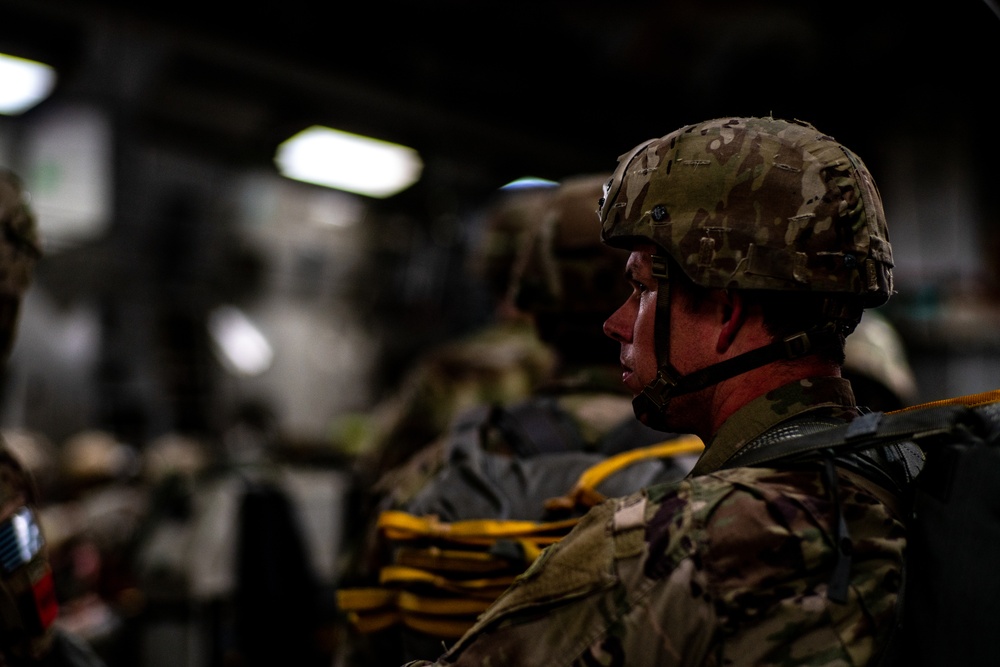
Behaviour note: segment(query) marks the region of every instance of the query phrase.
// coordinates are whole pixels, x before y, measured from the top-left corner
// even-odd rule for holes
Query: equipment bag
[[[995,635],[1000,617],[1000,389],[921,405],[889,413],[868,413],[848,424],[783,443],[784,447],[741,457],[740,465],[772,465],[778,461],[791,462],[827,451],[861,450],[911,441],[924,452],[925,460],[912,491],[903,591],[901,621],[887,659],[888,664],[915,667],[951,665],[1000,665],[1000,644]]]
[[[593,456],[592,462],[562,496],[538,500],[537,514],[551,518],[544,520],[524,520],[486,515],[477,519],[442,521],[437,514],[392,510],[379,514],[378,531],[388,546],[389,561],[380,568],[378,587],[343,588],[337,591],[338,608],[345,613],[354,629],[366,635],[397,625],[449,641],[460,637],[486,608],[535,560],[544,548],[564,538],[589,508],[605,499],[605,494],[618,495],[625,489],[636,491],[649,476],[631,474],[647,463],[700,453],[705,446],[698,437],[684,436],[610,457]],[[559,455],[530,457],[523,464],[557,462]]]

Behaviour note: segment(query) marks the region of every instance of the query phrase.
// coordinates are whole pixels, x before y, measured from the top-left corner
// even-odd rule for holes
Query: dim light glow
[[[0,54],[0,114],[11,115],[18,115],[33,107],[48,96],[55,86],[56,76],[55,70],[51,66],[38,62],[8,55]]]
[[[524,176],[501,186],[500,190],[513,190],[554,187],[558,185],[557,181],[531,176]]]
[[[372,197],[385,198],[404,190],[419,180],[423,167],[423,161],[415,150],[408,147],[320,126],[313,126],[293,136],[280,145],[275,157],[275,162],[281,174],[292,179]]]
[[[219,359],[227,369],[239,376],[259,376],[271,366],[274,354],[272,347],[266,338],[241,310],[232,306],[221,306],[211,311],[209,319],[209,328],[215,351]]]

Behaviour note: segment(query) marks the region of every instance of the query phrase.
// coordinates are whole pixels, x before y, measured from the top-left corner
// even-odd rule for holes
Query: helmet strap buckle
[[[633,399],[633,410],[637,418],[651,428],[666,430],[665,415],[671,394],[676,386],[679,376],[674,373],[661,368],[654,379]]]
[[[805,356],[811,351],[813,347],[810,335],[806,332],[800,332],[784,339],[783,340],[785,359],[794,359]]]

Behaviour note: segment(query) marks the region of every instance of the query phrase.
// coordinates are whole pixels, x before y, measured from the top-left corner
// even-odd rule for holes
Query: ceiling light
[[[501,186],[500,190],[516,190],[538,188],[545,188],[558,186],[558,182],[533,176],[524,176]]]
[[[13,115],[21,114],[34,106],[49,95],[54,87],[56,78],[55,71],[51,66],[41,63],[0,53],[0,114]]]
[[[385,198],[400,192],[419,180],[423,164],[417,152],[408,147],[320,126],[313,126],[293,136],[280,145],[275,157],[275,162],[281,174],[292,179],[377,198]]]

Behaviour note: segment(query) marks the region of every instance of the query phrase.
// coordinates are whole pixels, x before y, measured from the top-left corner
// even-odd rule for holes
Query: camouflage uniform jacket
[[[838,469],[839,502],[854,544],[846,604],[826,597],[835,559],[836,512],[820,469],[720,468],[735,451],[804,426],[843,423],[858,415],[850,385],[840,378],[818,378],[792,383],[750,402],[722,426],[696,467],[698,476],[654,486],[624,498],[611,499],[593,509],[565,539],[548,549],[439,661],[436,665],[594,665],[635,666],[708,665],[865,665],[876,661],[893,624],[905,537],[902,521],[859,477]],[[409,667],[431,664],[418,660]]]

